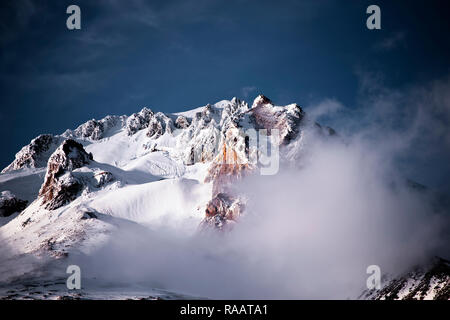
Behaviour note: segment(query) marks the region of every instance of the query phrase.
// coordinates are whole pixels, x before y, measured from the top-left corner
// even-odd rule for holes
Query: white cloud
[[[335,99],[331,99],[327,98],[318,103],[311,106],[308,106],[306,109],[308,115],[311,119],[316,120],[323,116],[331,116],[335,113],[341,111],[345,108],[342,103]]]

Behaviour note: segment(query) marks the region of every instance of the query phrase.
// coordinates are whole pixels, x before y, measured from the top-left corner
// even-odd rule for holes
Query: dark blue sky
[[[100,118],[108,114],[131,114],[145,106],[165,112],[174,112],[237,96],[251,101],[258,93],[263,93],[278,104],[297,103],[307,106],[327,97],[336,99],[349,108],[356,108],[360,98],[362,74],[382,74],[383,85],[400,90],[413,85],[441,79],[450,75],[449,1],[269,1],[229,0],[138,1],[112,0],[84,1],[32,1],[2,1],[0,13],[0,113],[2,145],[0,167],[6,166],[22,146],[41,133],[61,133],[68,128],[73,128],[91,118]],[[369,31],[366,27],[366,7],[371,4],[379,4],[382,14],[382,30]],[[80,5],[82,15],[82,30],[69,31],[66,27],[66,7],[71,4]]]

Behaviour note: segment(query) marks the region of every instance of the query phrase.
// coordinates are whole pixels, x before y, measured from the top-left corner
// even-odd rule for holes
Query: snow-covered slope
[[[383,284],[381,290],[368,290],[364,292],[360,298],[364,299],[383,300],[450,300],[450,262],[436,256],[429,264],[416,267],[411,271],[399,277],[392,279],[386,278]]]

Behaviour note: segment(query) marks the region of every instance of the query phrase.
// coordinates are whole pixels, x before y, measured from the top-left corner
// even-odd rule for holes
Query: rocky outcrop
[[[227,230],[232,224],[236,222],[242,213],[245,207],[245,201],[240,197],[235,197],[224,193],[220,193],[216,195],[207,203],[205,211],[205,217],[200,224],[200,228],[204,229],[208,227],[212,227],[216,228],[220,230]]]
[[[192,125],[182,133],[182,140],[186,145],[184,151],[183,160],[186,165],[191,165],[200,162],[204,163],[212,160],[216,155],[220,139],[220,132],[216,125],[215,121],[206,124],[200,120],[193,120]]]
[[[286,144],[288,143],[297,136],[301,122],[304,116],[304,112],[301,107],[296,104],[292,104],[282,107],[274,106],[270,99],[260,94],[254,101],[252,107],[249,111],[251,118],[255,125],[255,129],[267,129],[269,133],[273,129],[278,129],[280,136],[280,144]]]
[[[213,197],[221,192],[226,193],[230,193],[229,188],[234,181],[241,178],[254,168],[249,156],[250,152],[246,135],[239,124],[240,119],[244,115],[240,111],[240,102],[235,98],[231,105],[224,109],[220,123],[222,128],[221,137],[219,144],[218,152],[211,164],[204,182],[213,182]]]
[[[94,177],[95,183],[96,181],[95,187],[99,188],[114,180],[114,178],[113,174],[107,171],[102,171],[95,174],[94,173]]]
[[[185,116],[178,116],[175,121],[175,127],[178,129],[184,129],[188,128],[190,124],[188,120]]]
[[[148,130],[146,135],[151,138],[156,139],[158,138],[165,133],[172,133],[174,128],[172,119],[164,114],[160,112],[157,112],[151,119],[148,125]]]
[[[140,112],[132,115],[126,120],[126,128],[128,135],[132,135],[143,129],[147,129],[146,135],[152,139],[156,139],[165,133],[172,133],[174,127],[172,118],[168,116],[161,112],[155,113],[149,109],[143,108]]]
[[[36,168],[45,167],[47,160],[50,155],[58,146],[62,139],[54,136],[50,134],[42,134],[32,140],[29,144],[25,146],[16,154],[15,159],[12,163],[2,170],[2,173],[4,173],[24,168]]]
[[[28,201],[23,200],[19,199],[13,194],[9,191],[4,191],[0,193],[0,217],[7,217],[11,215],[16,212],[20,212],[26,208]]]
[[[428,265],[418,267],[402,276],[397,278],[385,281],[380,290],[367,290],[359,297],[363,299],[382,300],[450,300],[450,261],[444,259],[436,256]]]
[[[248,162],[244,163],[239,162],[237,153],[233,148],[228,148],[224,142],[223,147],[223,152],[214,160],[209,169],[206,177],[205,182],[212,182],[212,198],[206,206],[205,213],[205,217],[201,224],[202,227],[208,226],[212,226],[221,230],[226,226],[230,226],[230,222],[236,222],[239,217],[242,213],[245,207],[245,203],[241,197],[236,196],[233,183],[252,171],[252,167]],[[227,160],[227,153],[231,153],[231,159]]]
[[[72,170],[79,168],[89,163],[93,159],[92,154],[88,154],[84,149],[82,145],[71,139],[66,139],[50,157],[48,161],[46,176],[39,192],[39,197],[41,197],[46,209],[51,210],[56,209],[75,199],[78,193],[82,188],[82,184],[76,177],[72,175]]]
[[[84,124],[80,126],[74,131],[75,135],[76,135],[83,138],[88,138],[94,140],[100,140],[103,136],[105,130],[105,126],[104,122],[95,120],[96,119],[93,119],[88,121]]]
[[[98,121],[94,119],[88,121],[84,124],[80,126],[74,131],[75,135],[79,136],[83,138],[88,138],[94,140],[99,140],[103,137],[104,129],[105,129],[103,123]]]
[[[124,121],[123,117],[113,116],[108,116],[98,121],[93,119],[79,126],[74,130],[66,130],[61,136],[56,136],[49,134],[42,134],[35,138],[27,145],[22,148],[16,155],[15,160],[1,171],[4,173],[25,168],[41,168],[45,167],[50,156],[64,140],[69,139],[73,140],[78,139],[82,140],[86,139],[93,140],[99,140],[103,138],[107,130]]]
[[[279,134],[273,142],[279,145],[287,144],[299,134],[304,112],[298,105],[294,104],[283,107],[274,106],[266,96],[259,95],[255,100],[251,108],[237,99],[233,99],[230,104],[226,105],[223,109],[220,122],[221,136],[218,151],[209,168],[204,182],[212,182],[213,186],[212,190],[213,198],[208,204],[205,213],[205,218],[203,223],[220,227],[228,220],[236,221],[245,206],[241,199],[235,196],[234,183],[246,175],[252,174],[258,166],[257,159],[260,155],[260,148],[248,142],[250,138],[244,130],[247,126],[251,129],[266,129],[268,137],[276,132],[272,130],[277,129]],[[202,112],[202,117],[209,117],[213,110],[207,106]],[[230,215],[229,211],[232,204],[238,209],[239,214]]]
[[[62,135],[63,138],[77,139],[86,140],[86,139],[96,141],[104,138],[109,129],[114,127],[119,124],[121,125],[125,122],[126,116],[111,116],[109,115],[100,120],[92,119],[79,126],[74,130],[66,130]]]
[[[144,107],[140,112],[132,114],[126,121],[125,127],[127,131],[128,135],[132,135],[139,131],[140,130],[147,128],[154,113],[153,111],[149,109]]]
[[[222,151],[214,160],[210,167],[209,167],[205,182],[213,182],[213,196],[221,192],[227,192],[231,188],[234,181],[240,179],[248,173],[252,171],[253,167],[246,159],[241,159],[235,149],[229,146],[224,142],[222,146]]]

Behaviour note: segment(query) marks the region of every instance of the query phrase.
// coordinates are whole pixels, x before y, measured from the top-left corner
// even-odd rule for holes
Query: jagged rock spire
[[[45,204],[47,209],[55,209],[73,200],[81,189],[82,185],[76,178],[71,175],[71,171],[87,164],[93,159],[92,154],[88,154],[80,143],[70,139],[67,139],[58,147],[48,160],[46,176],[39,192],[39,197],[42,197],[43,204]]]

